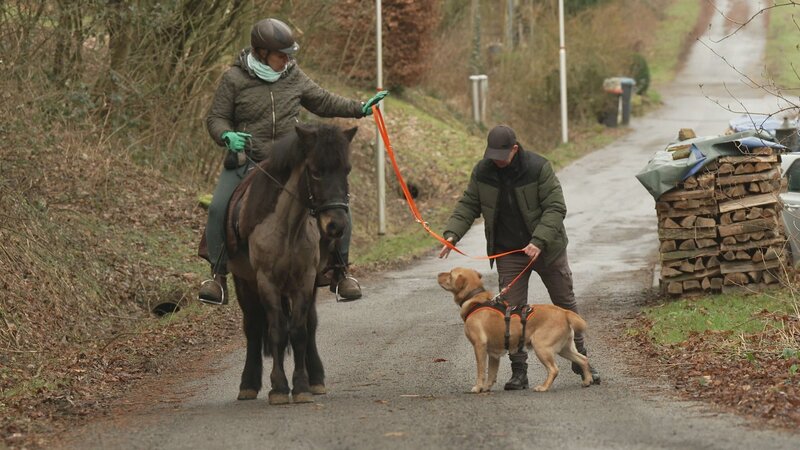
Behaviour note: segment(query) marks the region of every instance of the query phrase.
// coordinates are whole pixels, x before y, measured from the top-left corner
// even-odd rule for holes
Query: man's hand
[[[525,254],[534,260],[541,254],[541,249],[534,245],[529,243],[523,250]]]
[[[447,258],[451,252],[451,248],[449,246],[445,245],[444,245],[441,250],[438,257],[441,258]],[[446,240],[452,244],[455,240],[451,237],[450,237]]]
[[[389,91],[384,90],[379,92],[374,96],[365,102],[362,106],[362,112],[364,116],[368,116],[372,114],[372,106],[380,102],[383,98],[389,94]]]
[[[227,131],[222,133],[221,137],[224,142],[226,146],[229,150],[237,153],[242,152],[245,148],[246,142],[252,135],[248,133],[231,131]]]

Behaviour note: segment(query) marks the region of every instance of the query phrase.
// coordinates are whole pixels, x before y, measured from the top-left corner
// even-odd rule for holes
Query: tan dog
[[[487,306],[480,306],[492,300],[493,294],[484,289],[481,274],[474,270],[458,267],[448,272],[439,273],[438,282],[441,287],[454,294],[454,302],[461,307],[461,316],[465,323],[465,334],[474,347],[477,364],[477,381],[471,392],[476,393],[490,391],[496,380],[500,358],[505,352],[505,322],[503,314],[496,310]],[[582,332],[587,328],[587,324],[578,314],[553,305],[537,304],[532,306],[533,312],[526,323],[524,344],[526,349],[532,348],[548,373],[544,383],[532,389],[540,392],[547,391],[560,371],[555,363],[555,353],[580,365],[583,373],[582,385],[587,388],[592,382],[588,359],[577,351],[574,341],[574,332]],[[519,344],[522,328],[519,316],[514,314],[510,322],[509,348],[516,349]],[[488,358],[488,379],[487,376],[487,356]]]

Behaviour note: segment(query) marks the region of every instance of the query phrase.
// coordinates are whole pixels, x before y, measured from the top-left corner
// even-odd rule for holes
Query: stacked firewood
[[[721,157],[661,196],[656,203],[661,260],[661,286],[666,293],[674,295],[719,291],[758,290],[778,282],[787,262],[784,252],[785,238],[780,216],[781,209],[777,195],[782,189],[779,158],[770,147],[761,147],[743,155]],[[679,157],[680,147],[675,147],[675,158]]]
[[[758,290],[778,282],[789,265],[784,251],[786,239],[781,219],[781,207],[778,196],[782,187],[779,157],[771,148],[761,147],[740,156],[728,156],[717,158],[718,165],[715,195],[719,209],[719,232],[721,272],[724,277],[724,290],[740,287]]]
[[[719,214],[715,196],[716,178],[714,172],[708,169],[716,164],[710,163],[702,173],[689,177],[674,189],[662,195],[655,204],[658,216],[661,262],[661,274],[662,286],[668,294],[678,295],[693,291],[721,290],[723,283],[719,258],[720,250],[717,231]]]

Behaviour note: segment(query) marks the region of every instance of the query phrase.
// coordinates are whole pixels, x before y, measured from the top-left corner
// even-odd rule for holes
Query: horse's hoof
[[[301,393],[293,394],[292,399],[293,403],[313,403],[313,397],[311,393],[309,392],[303,392]]]
[[[310,388],[310,392],[314,395],[322,395],[327,394],[327,390],[325,386],[323,384],[320,384],[316,385],[311,385]]]
[[[268,401],[270,405],[280,405],[287,404],[291,401],[288,393],[271,392],[268,396]]]
[[[237,399],[238,400],[252,400],[257,398],[258,391],[253,389],[242,389],[239,393]]]

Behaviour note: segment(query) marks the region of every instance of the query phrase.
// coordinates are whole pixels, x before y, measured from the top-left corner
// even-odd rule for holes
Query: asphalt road
[[[319,304],[319,340],[330,394],[316,398],[316,404],[268,406],[264,391],[256,401],[235,401],[244,357],[244,346],[214,362],[218,375],[182,382],[178,403],[139,412],[112,423],[98,423],[84,429],[66,445],[70,448],[214,449],[231,448],[598,448],[686,448],[800,448],[800,435],[756,429],[733,415],[712,412],[707,406],[671,399],[667,387],[656,381],[630,376],[625,354],[609,338],[614,322],[634,311],[650,289],[657,246],[654,202],[633,177],[655,152],[677,137],[678,128],[694,128],[698,135],[720,134],[733,114],[716,103],[755,110],[776,106],[760,92],[745,86],[739,76],[703,46],[695,47],[678,82],[663,90],[665,107],[643,118],[634,118],[629,135],[559,171],[569,211],[566,224],[570,240],[569,253],[581,312],[591,325],[587,340],[591,361],[603,374],[603,384],[583,389],[565,361],[560,362],[561,373],[549,393],[495,391],[479,395],[469,393],[475,370],[473,354],[452,298],[437,286],[434,275],[457,265],[478,268],[494,291],[498,281],[486,262],[455,255],[441,261],[432,254],[407,269],[364,280],[364,300],[338,304],[325,292]],[[759,19],[733,37],[712,46],[738,69],[759,76],[765,24]],[[485,255],[482,226],[476,225],[461,246],[472,255]],[[536,281],[530,291],[531,302],[548,302],[544,287]],[[544,369],[532,358],[529,373],[533,384],[544,377]],[[502,384],[511,374],[505,357],[498,378]],[[719,15],[710,29],[713,35],[725,32]],[[726,1],[715,2],[724,9]]]

